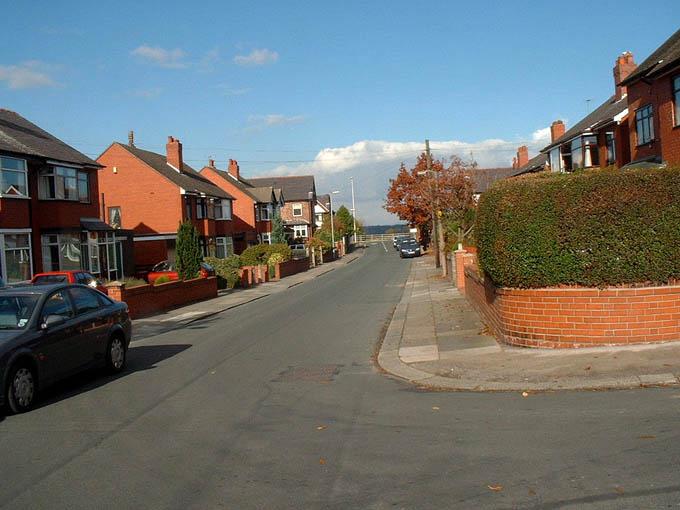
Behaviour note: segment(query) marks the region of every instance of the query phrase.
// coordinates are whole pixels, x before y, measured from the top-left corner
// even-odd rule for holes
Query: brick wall
[[[465,293],[497,338],[508,344],[527,347],[565,348],[652,343],[659,342],[680,341],[680,285],[633,288],[567,288],[519,289],[497,288],[487,280],[482,281],[472,265],[465,267]]]
[[[309,201],[286,201],[281,210],[281,216],[284,222],[304,220],[310,223],[310,236],[314,223],[313,203]],[[293,205],[302,204],[302,216],[293,216]]]
[[[128,305],[131,318],[137,318],[165,311],[189,303],[217,297],[217,280],[214,276],[210,278],[200,278],[191,280],[170,282],[158,285],[144,285],[127,289],[124,284],[112,284],[107,287],[108,295],[113,299],[124,302]]]
[[[680,124],[680,119],[675,119],[673,114],[672,79],[680,74],[679,70],[655,80],[650,84],[640,81],[628,86],[628,98],[629,110],[628,123],[631,154],[633,160],[651,156],[660,156],[663,160],[675,165],[680,165],[680,128],[675,126],[676,120]],[[653,104],[655,140],[642,146],[637,146],[637,139],[635,119],[635,111],[646,104]]]
[[[279,280],[284,277],[290,276],[297,273],[307,271],[310,267],[310,257],[303,257],[305,258],[296,259],[277,264],[275,266],[275,280]]]

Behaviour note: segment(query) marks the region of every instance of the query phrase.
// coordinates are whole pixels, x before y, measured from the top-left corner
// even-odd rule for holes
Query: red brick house
[[[230,159],[227,171],[217,169],[214,160],[210,160],[208,165],[200,169],[200,174],[221,189],[234,197],[233,218],[233,228],[234,250],[236,254],[240,254],[246,247],[260,243],[271,243],[272,220],[277,212],[283,207],[284,201],[281,189],[270,186],[254,186],[241,177],[237,160]]]
[[[181,142],[172,136],[168,137],[165,156],[135,147],[133,135],[131,131],[128,144],[113,142],[97,159],[102,166],[99,183],[106,219],[114,226],[132,230],[134,234],[136,271],[144,271],[163,260],[174,261],[177,230],[180,223],[190,219],[198,230],[204,255],[223,257],[233,254],[232,196],[211,183],[183,161]]]
[[[580,169],[615,165],[621,167],[630,162],[628,115],[629,117],[629,98],[626,93],[626,87],[621,84],[636,68],[632,53],[626,52],[617,58],[613,71],[615,90],[614,94],[570,129],[566,130],[564,123],[560,119],[551,124],[551,143],[540,151],[547,155],[550,169],[555,172],[568,172]]]
[[[631,165],[639,166],[659,164],[680,165],[680,30],[678,30],[630,74],[620,84],[627,89],[630,114],[627,122],[631,159]]]
[[[284,205],[281,210],[281,216],[286,229],[286,235],[291,242],[303,242],[314,234],[316,228],[314,210],[317,200],[314,176],[308,175],[306,176],[286,176],[254,178],[246,180],[250,185],[259,187],[268,186],[281,189],[284,197]]]
[[[118,237],[112,228],[100,219],[98,176],[101,165],[53,136],[13,111],[0,108],[0,277],[9,283],[28,280],[34,273],[51,270],[86,269],[102,277],[114,279],[124,275],[123,237]]]

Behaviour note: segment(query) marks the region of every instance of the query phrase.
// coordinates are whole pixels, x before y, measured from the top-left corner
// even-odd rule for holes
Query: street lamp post
[[[352,200],[352,205],[353,227],[353,235],[354,243],[356,246],[357,242],[356,216],[355,202],[354,187],[353,177],[350,177],[351,188]]]
[[[333,198],[332,198],[334,194],[339,194],[339,191],[333,191],[329,194],[330,202],[330,217],[331,231],[331,235],[333,255],[335,256],[335,252],[336,248],[335,245],[334,228],[333,205]]]

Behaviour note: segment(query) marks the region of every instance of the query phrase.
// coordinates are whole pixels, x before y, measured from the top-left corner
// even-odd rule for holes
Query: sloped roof
[[[517,174],[518,170],[510,167],[511,168],[477,168],[470,171],[474,184],[474,193],[482,193],[488,190],[493,183],[501,179],[511,177]]]
[[[186,191],[199,193],[215,197],[233,199],[233,197],[210,182],[184,162],[180,173],[168,165],[166,156],[132,146],[116,142],[120,146],[155,170],[166,178]]]
[[[555,147],[599,125],[603,125],[613,120],[617,116],[624,112],[628,108],[627,95],[617,101],[615,95],[613,95],[598,107],[571,128],[565,132],[565,134],[541,150],[541,152],[546,152]]]
[[[228,171],[220,170],[214,167],[207,167],[216,172],[225,179],[247,195],[257,203],[272,203],[272,193],[274,193],[275,200],[278,201],[281,195],[281,190],[273,188],[270,186],[264,186],[256,187],[247,182],[242,179],[237,179],[231,174]]]
[[[680,28],[672,35],[631,73],[626,79],[621,82],[622,85],[626,85],[643,78],[650,77],[660,73],[669,68],[674,64],[680,63]]]
[[[282,176],[270,177],[252,178],[244,181],[254,186],[271,186],[282,190],[285,200],[289,201],[304,200],[310,200],[309,193],[315,193],[315,185],[314,176],[310,175],[304,176]]]
[[[325,194],[321,195],[317,195],[317,202],[328,211],[330,211],[330,194]]]
[[[539,153],[538,155],[531,159],[524,165],[518,169],[514,175],[519,175],[544,170],[548,160],[548,156],[547,153]]]
[[[254,187],[249,189],[250,194],[253,195],[258,203],[272,203],[274,192],[273,188],[269,186],[265,186],[261,187]]]
[[[0,108],[0,150],[50,159],[62,162],[94,167],[102,167],[98,163],[50,134],[13,111]]]

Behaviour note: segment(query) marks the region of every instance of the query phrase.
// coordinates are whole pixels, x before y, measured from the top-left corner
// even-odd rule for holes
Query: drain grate
[[[335,376],[339,374],[340,369],[342,365],[333,364],[310,367],[290,367],[286,370],[280,373],[272,382],[289,382],[302,381],[317,382],[321,383],[326,382],[332,382]]]

